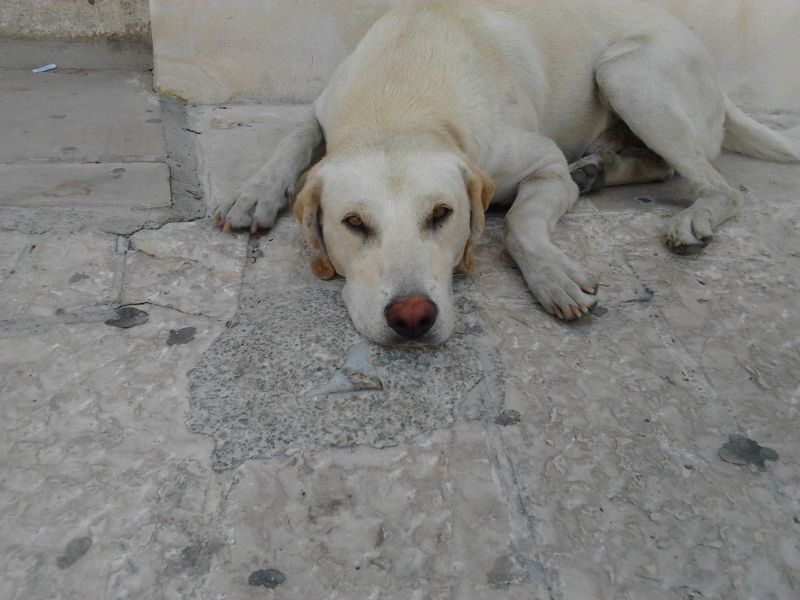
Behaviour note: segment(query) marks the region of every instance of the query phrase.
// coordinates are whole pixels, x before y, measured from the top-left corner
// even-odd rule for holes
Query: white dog
[[[311,267],[319,277],[345,276],[344,299],[357,330],[375,342],[389,344],[409,341],[441,343],[452,334],[455,319],[451,285],[453,269],[470,269],[474,245],[484,229],[484,212],[490,202],[508,204],[506,243],[534,296],[551,315],[567,320],[582,317],[596,302],[596,281],[552,243],[550,235],[557,222],[583,192],[609,185],[665,180],[677,171],[696,188],[696,202],[673,218],[666,231],[666,242],[676,253],[691,253],[707,245],[715,228],[735,214],[743,199],[710,164],[724,148],[771,160],[800,161],[800,145],[747,117],[724,96],[708,52],[687,28],[661,9],[630,0],[425,0],[394,11],[379,20],[340,68],[316,103],[315,114],[279,145],[272,160],[213,215],[225,229],[271,227],[298,177],[310,166],[313,154],[325,145],[325,156],[299,182],[295,210],[315,258]]]

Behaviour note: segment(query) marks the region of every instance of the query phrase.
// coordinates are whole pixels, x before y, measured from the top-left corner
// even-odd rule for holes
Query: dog
[[[393,11],[379,20],[335,73],[305,122],[279,144],[270,162],[213,212],[213,220],[225,230],[271,228],[296,183],[294,210],[312,253],[312,271],[320,278],[344,277],[343,298],[356,329],[370,340],[384,345],[445,342],[455,328],[452,273],[471,269],[476,243],[484,230],[484,212],[491,203],[508,206],[505,231],[506,247],[536,299],[549,314],[566,321],[583,317],[597,302],[597,282],[550,240],[558,219],[585,193],[607,186],[660,181],[679,173],[694,187],[695,202],[672,219],[666,229],[666,244],[679,255],[697,252],[710,242],[715,228],[735,215],[743,201],[742,193],[728,184],[711,163],[724,148],[767,160],[800,161],[800,144],[744,115],[723,93],[710,54],[688,28],[661,9],[631,0],[424,0]]]

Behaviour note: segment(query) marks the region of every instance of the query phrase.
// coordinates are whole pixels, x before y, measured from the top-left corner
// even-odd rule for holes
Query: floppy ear
[[[336,273],[335,269],[329,259],[326,251],[319,221],[320,205],[320,200],[322,189],[322,182],[317,173],[319,166],[323,163],[319,163],[303,178],[297,184],[303,186],[295,201],[293,211],[301,225],[307,245],[316,256],[311,260],[311,269],[314,275],[321,279],[327,280],[333,278]]]
[[[495,185],[490,176],[476,166],[467,162],[462,168],[470,203],[471,214],[470,225],[470,235],[465,247],[462,258],[456,270],[463,273],[470,271],[474,264],[474,251],[475,245],[483,234],[485,223],[485,213],[495,193]]]

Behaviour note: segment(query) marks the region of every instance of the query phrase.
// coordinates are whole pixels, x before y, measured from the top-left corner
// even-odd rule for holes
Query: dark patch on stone
[[[597,304],[591,309],[590,310],[590,314],[594,315],[595,316],[602,316],[606,315],[609,311],[608,309]]]
[[[259,245],[255,244],[256,245],[251,245],[248,249],[248,255],[252,263],[255,263],[260,258],[264,257],[264,254]]]
[[[170,330],[167,342],[167,346],[182,345],[190,342],[193,340],[196,333],[196,328],[192,327],[188,327],[177,330]]]
[[[640,296],[638,290],[634,293],[639,297],[624,301],[630,303],[647,303],[651,302],[655,295],[655,291],[647,286],[643,287],[644,294]]]
[[[754,464],[763,471],[766,467],[766,460],[777,461],[779,457],[778,453],[773,449],[760,446],[756,441],[752,440],[741,434],[731,434],[728,441],[718,451],[718,455],[721,460],[738,465]]]
[[[81,273],[75,273],[69,278],[68,283],[73,284],[77,282],[82,280],[89,279],[89,276],[85,274]]]
[[[66,118],[67,115],[63,114],[56,114],[52,115],[49,115],[49,118],[54,119],[61,119]]]
[[[158,118],[151,118],[146,120],[146,123],[157,124],[158,124],[162,123],[162,119]]]
[[[643,196],[644,197],[639,197],[638,200],[639,201],[643,203],[648,204],[653,202],[653,199],[649,197]]]
[[[273,589],[280,585],[286,581],[286,576],[280,571],[276,569],[267,569],[253,571],[248,578],[248,584],[252,586],[262,586],[268,588]]]
[[[515,583],[519,583],[525,579],[525,572],[515,562],[512,557],[506,556],[501,556],[495,560],[492,569],[487,572],[487,581],[489,586],[496,589],[505,588]]]
[[[104,324],[111,326],[125,329],[130,328],[144,324],[149,320],[149,314],[146,312],[133,307],[126,307],[117,309],[117,318],[106,320]]]
[[[200,574],[205,574],[210,571],[211,557],[219,551],[223,547],[223,543],[210,541],[204,539],[193,543],[183,548],[181,552],[180,569],[185,572]]]
[[[515,410],[503,410],[499,416],[495,418],[494,423],[503,427],[520,423],[521,416],[519,412]]]
[[[77,147],[71,146],[65,146],[60,148],[61,153],[72,153],[77,151]]]
[[[65,569],[69,567],[81,558],[90,548],[93,540],[89,537],[76,537],[69,541],[65,547],[63,554],[57,557],[56,562],[57,566],[61,569]]]

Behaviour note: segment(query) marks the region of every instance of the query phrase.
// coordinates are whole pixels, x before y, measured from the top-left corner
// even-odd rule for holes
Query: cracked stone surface
[[[800,168],[724,155],[719,165],[731,181],[749,189],[743,214],[722,228],[704,254],[689,258],[670,256],[661,239],[664,223],[689,197],[681,181],[608,190],[582,200],[560,225],[556,240],[601,279],[601,310],[573,326],[556,322],[535,305],[502,245],[502,213],[491,213],[473,273],[455,281],[462,317],[454,340],[434,353],[373,348],[354,333],[338,296],[342,281],[320,282],[311,276],[298,226],[289,217],[259,237],[223,235],[199,217],[197,206],[228,193],[259,166],[304,107],[200,107],[181,120],[179,107],[164,100],[161,114],[169,152],[152,176],[166,201],[162,207],[133,210],[134,195],[114,173],[120,160],[104,153],[96,169],[110,179],[106,204],[73,207],[0,204],[0,599],[195,599],[592,600],[623,598],[655,600],[795,600],[800,594],[800,505],[798,264]],[[138,74],[120,73],[83,89],[66,75],[51,80],[53,105],[39,98],[41,114],[59,114],[58,98],[77,91],[73,106],[88,106],[109,86],[120,86],[119,122],[133,122],[148,93]],[[64,124],[29,146],[13,165],[49,165],[41,160],[79,135]],[[1,111],[0,146],[9,154],[9,132],[39,126],[24,107]],[[744,440],[767,461],[724,462],[717,454],[729,440]],[[85,149],[115,145],[114,130],[83,131]],[[148,313],[134,328],[108,326],[125,307]],[[20,174],[23,186],[46,182]],[[183,125],[200,133],[180,138]]]
[[[200,359],[191,372],[189,430],[212,435],[215,441],[214,468],[223,469],[237,466],[245,460],[326,448],[365,445],[382,448],[413,440],[418,434],[452,426],[458,408],[470,402],[480,402],[476,388],[484,376],[475,341],[466,333],[458,334],[447,347],[433,350],[404,350],[383,348],[365,343],[349,322],[338,292],[313,288],[242,299],[242,308],[229,328]],[[330,333],[320,336],[320,324]]]

